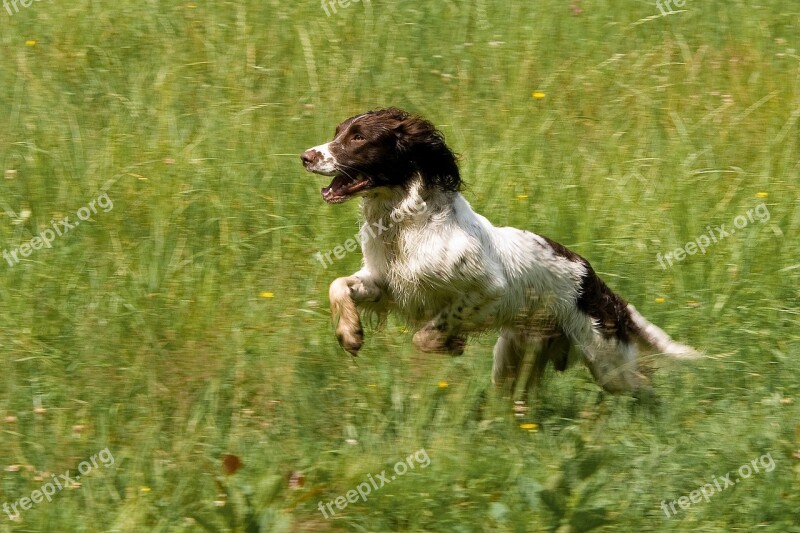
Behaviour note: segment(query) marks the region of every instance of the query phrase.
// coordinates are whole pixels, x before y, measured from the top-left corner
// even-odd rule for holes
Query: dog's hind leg
[[[623,392],[651,392],[651,387],[648,380],[638,369],[637,358],[638,352],[635,344],[615,338],[607,338],[592,327],[589,337],[577,343],[583,352],[585,361],[590,371],[601,387],[608,392],[615,394]]]
[[[492,382],[499,387],[506,387],[513,393],[515,384],[523,365],[523,360],[525,355],[527,342],[523,334],[515,329],[508,328],[502,330],[493,350],[493,359]]]
[[[526,391],[530,391],[537,387],[540,382],[548,363],[552,362],[554,367],[558,371],[563,371],[567,368],[569,351],[571,345],[569,339],[562,333],[530,341],[534,353],[531,371],[526,382]]]

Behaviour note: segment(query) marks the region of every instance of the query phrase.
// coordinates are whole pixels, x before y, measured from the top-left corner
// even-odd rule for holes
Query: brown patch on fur
[[[577,262],[582,262],[586,263],[585,259],[565,246],[545,236],[541,236],[548,244],[552,249],[557,256],[563,257],[570,261]]]
[[[583,312],[595,319],[604,337],[608,339],[615,337],[621,341],[628,342],[637,329],[633,322],[627,307],[627,302],[613,292],[596,274],[589,263],[583,260],[587,270],[580,284],[580,294],[575,305]]]
[[[553,250],[555,254],[570,261],[581,263],[586,267],[586,273],[581,281],[580,288],[580,294],[576,302],[577,307],[596,321],[604,337],[608,339],[614,337],[621,341],[628,342],[637,329],[627,308],[627,302],[612,291],[597,275],[588,261],[583,257],[564,246],[546,237],[543,237]]]

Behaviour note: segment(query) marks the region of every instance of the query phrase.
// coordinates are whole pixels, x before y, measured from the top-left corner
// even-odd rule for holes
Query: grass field
[[[77,0],[0,6],[0,252],[0,473],[0,531],[562,531],[800,531],[800,7],[791,1],[671,3],[534,1],[354,2],[327,15],[317,1],[184,2]],[[303,149],[328,140],[337,122],[363,110],[390,105],[420,113],[437,124],[460,157],[468,201],[495,224],[527,228],[558,240],[587,258],[612,287],[675,337],[706,351],[698,362],[662,365],[653,378],[661,402],[649,407],[601,392],[583,366],[549,377],[521,417],[490,383],[492,337],[474,339],[460,359],[418,354],[399,320],[372,331],[357,361],[338,348],[329,322],[327,295],[329,281],[359,268],[358,251],[325,268],[313,258],[352,237],[358,226],[358,203],[326,206],[319,193],[326,179],[303,172],[298,157]],[[674,252],[723,225],[736,232],[679,261]],[[378,474],[405,460],[415,467],[379,489]],[[347,501],[348,492],[375,479],[368,497]]]

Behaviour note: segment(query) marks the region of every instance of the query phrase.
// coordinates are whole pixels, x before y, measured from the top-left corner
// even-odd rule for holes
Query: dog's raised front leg
[[[329,290],[329,297],[332,316],[335,326],[336,337],[341,346],[355,357],[363,344],[363,330],[357,307],[360,302],[378,302],[382,296],[382,291],[376,282],[366,273],[361,271],[351,276],[338,278],[331,283]]]

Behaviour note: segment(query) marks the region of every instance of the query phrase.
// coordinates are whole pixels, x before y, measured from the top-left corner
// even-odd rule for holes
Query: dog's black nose
[[[318,152],[314,150],[306,150],[301,156],[301,160],[304,166],[308,166],[317,160],[318,156]]]

